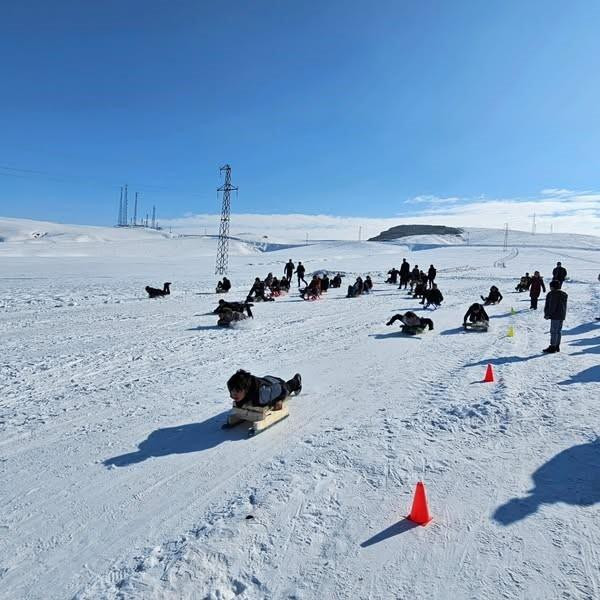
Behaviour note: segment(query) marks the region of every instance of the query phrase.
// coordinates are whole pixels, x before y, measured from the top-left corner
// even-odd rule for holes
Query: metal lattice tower
[[[223,275],[227,273],[228,267],[229,234],[230,216],[230,192],[239,189],[231,184],[231,168],[228,164],[220,168],[221,172],[225,171],[225,181],[223,185],[217,189],[217,192],[223,192],[223,197],[222,208],[218,243],[216,263],[215,274]]]

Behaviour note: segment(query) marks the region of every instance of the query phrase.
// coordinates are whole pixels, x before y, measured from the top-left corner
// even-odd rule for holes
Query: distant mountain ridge
[[[406,225],[398,225],[382,232],[377,236],[367,239],[371,241],[381,242],[395,240],[404,237],[420,235],[455,235],[460,237],[464,230],[459,228],[434,225],[427,225],[410,224]]]

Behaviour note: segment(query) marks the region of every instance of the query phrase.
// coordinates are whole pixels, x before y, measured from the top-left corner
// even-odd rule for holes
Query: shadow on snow
[[[137,451],[117,456],[104,460],[103,463],[106,467],[113,466],[123,467],[138,463],[150,458],[203,451],[216,446],[226,441],[239,441],[247,438],[247,431],[241,427],[224,430],[220,426],[225,423],[229,410],[200,423],[192,423],[171,427],[158,429],[150,433],[146,439],[139,443]]]
[[[405,517],[404,519],[394,524],[365,541],[360,544],[362,548],[366,548],[370,546],[410,530],[418,526],[417,524]]]
[[[600,383],[600,365],[596,365],[584,370],[577,374],[570,376],[570,379],[559,382],[559,385],[568,385],[578,383]]]
[[[544,504],[554,504],[559,502],[574,505],[588,507],[600,501],[600,479],[598,475],[598,464],[600,464],[600,439],[592,442],[574,446],[559,453],[534,472],[532,476],[535,487],[523,498],[514,498],[496,509],[493,515],[494,520],[503,525],[508,526],[533,514]]]

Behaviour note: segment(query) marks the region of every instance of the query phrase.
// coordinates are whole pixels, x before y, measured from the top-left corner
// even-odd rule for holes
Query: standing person
[[[300,287],[300,284],[301,280],[307,287],[308,283],[304,280],[305,269],[304,265],[302,265],[301,261],[299,261],[295,273],[297,274],[298,282],[298,287]]]
[[[557,263],[556,267],[552,270],[553,279],[559,281],[561,285],[562,288],[562,284],[566,278],[567,274],[566,268],[562,267],[562,266],[561,262],[557,262]]]
[[[437,272],[434,266],[430,265],[427,276],[428,283],[428,287],[433,288],[433,284],[436,277]]]
[[[530,299],[530,309],[537,310],[538,301],[541,291],[546,292],[546,288],[543,280],[539,272],[540,271],[535,271],[530,283],[529,289]]]
[[[417,284],[420,280],[420,271],[418,265],[415,265],[410,274],[410,283],[411,293],[413,289],[413,286]]]
[[[550,282],[550,290],[546,296],[544,311],[544,318],[550,320],[550,346],[542,351],[545,353],[553,353],[560,352],[561,332],[564,320],[566,317],[568,294],[560,289],[560,281],[556,279]]]
[[[288,281],[291,281],[292,276],[295,268],[295,266],[291,258],[289,261],[285,264],[284,269],[284,274]]]
[[[400,284],[398,289],[402,288],[407,289],[407,286],[410,279],[410,265],[404,257],[400,269]]]

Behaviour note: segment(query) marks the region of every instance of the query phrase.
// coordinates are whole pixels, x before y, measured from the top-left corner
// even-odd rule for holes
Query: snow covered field
[[[330,290],[321,302],[303,302],[295,293],[255,308],[255,320],[237,330],[221,330],[210,312],[215,306],[214,239],[173,239],[152,233],[131,239],[98,237],[23,241],[13,231],[12,241],[0,243],[0,389],[0,597],[10,599],[99,598],[398,599],[600,599],[600,364],[600,287],[600,242],[586,250],[563,234],[559,248],[522,246],[503,268],[493,266],[503,253],[500,247],[451,246],[411,252],[401,244],[326,242],[263,253],[239,241],[232,247],[230,299],[243,299],[255,275],[280,274],[288,257],[305,263],[309,272],[320,269],[347,273],[342,290]],[[247,438],[242,427],[221,431],[230,404],[224,383],[237,368],[289,378],[298,370],[305,381],[302,395],[291,400],[291,417],[256,437]],[[422,308],[404,292],[383,283],[385,272],[404,258],[425,268],[435,263],[445,303],[430,314],[436,329],[416,337],[403,337],[385,322],[393,313]],[[519,275],[539,269],[546,280],[558,259],[569,269],[569,308],[560,354],[545,356],[540,351],[550,343],[542,311],[529,311],[527,295],[513,293]],[[495,283],[506,298],[492,309],[489,333],[464,333],[460,327],[464,311]],[[413,527],[405,519],[417,480],[425,481],[434,520],[428,527]],[[375,293],[354,299],[344,299],[346,287],[357,274],[372,273]],[[171,297],[149,301],[142,288],[161,285],[173,281]],[[494,365],[498,383],[481,384],[487,363]]]

